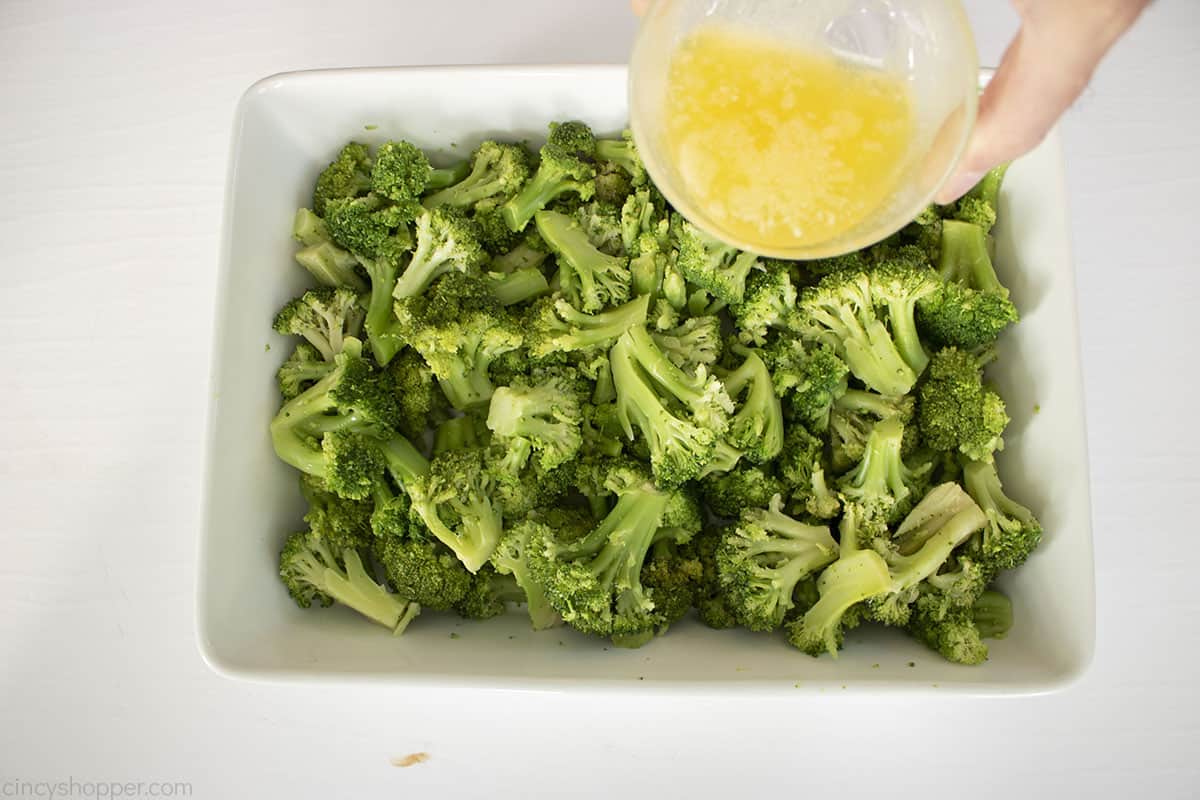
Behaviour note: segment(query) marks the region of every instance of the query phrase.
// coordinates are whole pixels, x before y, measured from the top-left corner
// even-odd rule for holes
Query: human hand
[[[938,203],[949,203],[965,193],[991,168],[1024,154],[1035,147],[1082,92],[1102,58],[1151,0],[1012,0],[1023,24],[1004,54],[1000,66],[981,96],[975,130],[957,169],[936,196]],[[643,15],[653,0],[630,0],[633,12]]]
[[[994,76],[980,98],[978,117],[968,147],[957,169],[935,198],[938,203],[949,203],[968,191],[988,170],[1035,148],[1088,84],[1097,65],[1116,41],[1134,22],[1149,0],[1012,0],[1022,20],[1020,31],[1007,49]]]

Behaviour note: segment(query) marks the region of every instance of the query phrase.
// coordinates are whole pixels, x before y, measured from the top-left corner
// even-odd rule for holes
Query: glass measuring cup
[[[656,0],[641,22],[630,63],[630,122],[635,140],[650,176],[671,204],[695,224],[735,247],[769,256],[793,259],[821,258],[863,248],[897,231],[928,204],[964,152],[977,113],[978,59],[965,12],[958,0]],[[851,227],[828,239],[777,246],[751,241],[728,230],[699,202],[670,154],[665,134],[668,79],[673,54],[688,35],[705,25],[719,25],[768,38],[809,53],[827,54],[858,69],[886,74],[902,80],[907,87],[912,109],[913,128],[892,192]]]

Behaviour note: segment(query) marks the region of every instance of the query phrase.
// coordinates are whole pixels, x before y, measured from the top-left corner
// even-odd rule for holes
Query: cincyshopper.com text
[[[9,779],[0,777],[0,800],[11,798],[46,800],[66,800],[70,798],[122,798],[126,800],[140,800],[144,798],[190,798],[192,794],[192,783],[180,781],[139,781],[83,780],[72,777],[62,780],[40,780]]]

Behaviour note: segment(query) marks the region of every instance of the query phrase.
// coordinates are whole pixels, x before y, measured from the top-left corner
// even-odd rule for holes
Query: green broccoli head
[[[516,144],[503,144],[487,139],[479,145],[472,155],[470,172],[460,181],[428,196],[423,203],[428,208],[436,208],[443,205],[449,205],[462,209],[477,207],[486,201],[488,209],[499,209],[502,203],[516,193],[529,177],[531,170],[529,153],[523,146]]]
[[[564,293],[573,304],[589,314],[625,302],[631,295],[631,279],[627,257],[603,253],[592,242],[578,219],[555,211],[541,210],[534,215],[538,231],[549,248],[557,255]]]
[[[280,334],[301,336],[318,351],[326,361],[332,361],[337,354],[341,352],[347,338],[357,336],[361,328],[363,316],[356,294],[351,289],[324,287],[306,291],[299,297],[292,300],[279,311],[273,322],[273,329]]]
[[[482,448],[448,450],[434,457],[426,474],[419,476],[406,486],[412,502],[413,511],[436,538],[455,553],[469,571],[476,572],[486,563],[498,545],[502,534],[502,509],[493,503],[491,496],[494,482]]]
[[[326,360],[317,348],[305,341],[297,344],[292,353],[279,369],[276,376],[279,389],[284,400],[292,399],[331,371],[333,367],[332,363]]]
[[[371,187],[372,163],[369,150],[366,145],[352,142],[343,147],[333,162],[321,172],[316,182],[312,200],[312,206],[318,216],[326,216],[326,202],[336,199],[354,198],[365,194]]]
[[[290,595],[301,608],[308,608],[314,602],[327,606],[335,602],[348,606],[369,619],[388,628],[395,635],[401,634],[420,610],[420,606],[397,594],[390,593],[369,575],[358,552],[353,549],[345,549],[339,553],[309,531],[294,533],[288,537],[280,553],[280,576]]]
[[[701,620],[706,626],[718,630],[732,628],[738,624],[728,603],[720,582],[716,559],[716,554],[723,536],[723,529],[714,527],[705,530],[693,539],[690,545],[701,567],[701,574],[695,597],[695,606]]]
[[[530,353],[535,358],[544,358],[555,354],[609,348],[626,330],[643,325],[646,321],[649,297],[642,296],[623,305],[597,314],[585,314],[560,297],[550,297],[537,300],[527,310],[522,327],[526,332]]]
[[[493,391],[488,367],[501,355],[522,346],[523,335],[514,317],[504,309],[485,284],[453,270],[440,278],[422,295],[404,297],[395,302],[395,313],[400,334],[426,361],[439,381],[449,401],[455,408],[465,409],[488,402]]]
[[[396,283],[393,294],[398,300],[419,295],[438,277],[453,272],[463,273],[475,278],[490,258],[480,242],[479,227],[460,210],[450,206],[442,206],[429,211],[422,211],[416,219],[416,244],[410,259]]]
[[[787,262],[768,260],[762,262],[762,270],[752,271],[746,279],[742,301],[729,306],[736,327],[739,340],[748,344],[763,345],[766,341],[768,332],[774,329],[787,330],[795,324],[797,292],[791,277],[790,266]]]
[[[725,387],[731,398],[741,400],[729,424],[727,442],[756,464],[773,460],[782,451],[784,440],[784,424],[781,404],[775,394],[771,375],[762,359],[755,352],[749,352],[740,367],[724,376]]]
[[[1003,401],[998,394],[983,384],[982,373],[974,356],[956,348],[944,348],[935,354],[930,364],[927,377],[918,393],[918,417],[923,443],[930,448],[939,451],[958,451],[975,460],[990,460],[993,452],[1003,448],[1002,434],[1009,421]]]
[[[701,486],[705,502],[709,509],[718,516],[733,519],[739,517],[744,509],[766,506],[775,495],[786,491],[786,485],[769,466],[750,464],[740,464],[727,472],[711,474],[702,479]]]
[[[497,439],[509,446],[508,464],[515,472],[523,468],[531,449],[537,453],[539,468],[549,471],[574,458],[582,446],[581,407],[589,387],[573,370],[557,369],[538,375],[535,382],[523,382],[497,389],[491,399],[487,423]],[[511,458],[514,451],[518,458]]]
[[[677,241],[678,257],[675,266],[688,282],[704,290],[725,303],[735,307],[742,302],[745,294],[747,280],[752,270],[763,268],[755,254],[740,251],[708,234],[679,215],[674,216],[672,226]]]
[[[364,197],[335,199],[326,203],[325,219],[331,238],[335,243],[361,258],[383,260],[393,266],[398,265],[404,254],[412,245],[412,238],[407,224],[413,219],[411,210],[399,205],[393,204],[378,195],[371,194]]]
[[[460,603],[472,586],[472,577],[454,553],[439,542],[400,536],[387,536],[378,541],[375,550],[379,561],[384,568],[389,582],[400,595],[418,603],[424,608],[441,611],[450,610]]]
[[[563,530],[558,524],[553,529],[545,522],[533,519],[526,519],[506,531],[491,559],[492,564],[498,573],[512,576],[525,595],[524,601],[534,630],[542,630],[560,624],[562,619],[550,603],[542,586],[534,579],[530,564],[530,548],[533,541],[544,541],[553,536],[551,530]],[[559,523],[556,515],[552,515],[552,522]]]
[[[739,623],[752,630],[768,631],[777,629],[794,606],[793,594],[799,582],[822,569],[837,558],[838,547],[827,526],[806,524],[790,517],[782,510],[782,496],[776,495],[766,508],[748,509],[743,512],[737,525],[726,529],[716,553],[717,568],[726,601]]]
[[[371,175],[372,192],[392,201],[400,212],[410,219],[416,216],[420,207],[419,199],[425,191],[432,173],[432,168],[424,152],[407,141],[388,141],[377,149]]]
[[[982,539],[980,557],[990,568],[996,571],[1016,568],[1024,562],[1041,541],[1042,527],[1031,511],[1005,495],[994,461],[978,461],[963,459],[963,482],[969,494],[982,509],[988,519]]]
[[[926,465],[911,469],[902,459],[902,446],[905,426],[899,418],[892,416],[876,423],[867,438],[861,459],[856,467],[839,481],[839,490],[845,499],[859,506],[869,521],[881,524],[898,520],[909,510],[923,487],[923,478],[928,469]]]
[[[957,283],[948,283],[920,301],[917,308],[917,324],[922,334],[932,343],[940,347],[953,347],[974,351],[992,345],[1004,329],[1018,321],[1019,315],[1015,306],[1003,293],[976,291]]]
[[[551,123],[547,143],[541,148],[539,166],[532,178],[503,207],[503,215],[512,231],[524,230],[534,214],[564,194],[573,193],[583,200],[590,199],[595,194],[596,162],[596,144],[594,135],[588,126],[580,121]]]

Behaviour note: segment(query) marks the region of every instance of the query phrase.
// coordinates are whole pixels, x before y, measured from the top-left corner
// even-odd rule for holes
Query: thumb
[[[633,13],[639,16],[641,16],[645,14],[651,4],[652,0],[631,0],[631,5]]]
[[[1130,27],[1149,0],[1087,0],[1083,2],[1025,2],[1016,3],[1024,18],[1020,32],[1005,52],[1000,65],[980,99],[978,118],[968,148],[956,171],[935,197],[937,203],[950,203],[971,188],[989,169],[1026,153],[1040,143],[1061,116],[1084,90],[1101,59],[1124,31]]]

